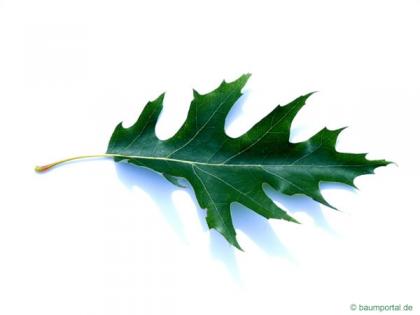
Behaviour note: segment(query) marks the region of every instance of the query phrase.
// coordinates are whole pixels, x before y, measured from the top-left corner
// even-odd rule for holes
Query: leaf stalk
[[[41,173],[46,171],[58,165],[72,161],[84,159],[97,158],[106,158],[115,157],[118,155],[112,154],[96,154],[94,155],[81,155],[68,158],[64,159],[48,164],[40,166],[36,166],[35,169],[36,172]]]

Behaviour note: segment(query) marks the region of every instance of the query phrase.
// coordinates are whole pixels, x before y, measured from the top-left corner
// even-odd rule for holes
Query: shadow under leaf
[[[157,200],[162,214],[182,241],[187,242],[182,222],[180,219],[178,212],[171,199],[172,193],[179,188],[168,182],[164,177],[157,173],[148,169],[127,163],[116,163],[116,169],[119,180],[128,188],[138,187],[149,195],[153,200]]]

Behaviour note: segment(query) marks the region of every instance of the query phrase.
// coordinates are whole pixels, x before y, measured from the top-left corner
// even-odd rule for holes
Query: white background
[[[418,159],[420,63],[420,3],[414,0],[394,1],[147,1],[0,1],[0,127],[1,131],[0,220],[0,314],[350,314],[350,304],[412,304],[416,314],[420,314],[419,239]],[[233,249],[216,233],[208,231],[204,220],[205,212],[198,207],[191,189],[179,189],[151,171],[122,165],[104,159],[70,163],[40,176],[33,171],[34,166],[77,154],[103,153],[114,126],[122,120],[126,127],[133,123],[146,102],[166,90],[165,107],[157,126],[158,137],[168,138],[177,130],[185,118],[194,87],[201,93],[209,92],[224,79],[229,81],[248,71],[253,74],[245,90],[245,95],[229,115],[226,126],[229,136],[239,136],[278,104],[285,104],[301,94],[316,90],[293,124],[293,141],[304,140],[324,126],[331,128],[351,126],[340,135],[338,150],[352,152],[370,152],[368,158],[386,158],[399,164],[377,169],[376,175],[357,178],[358,191],[332,184],[323,186],[324,196],[342,212],[325,208],[303,197],[286,197],[273,192],[267,193],[304,223],[300,225],[274,220],[267,221],[241,206],[233,206],[233,214],[243,252]]]

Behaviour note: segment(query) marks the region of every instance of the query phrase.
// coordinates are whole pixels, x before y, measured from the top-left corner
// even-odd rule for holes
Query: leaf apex
[[[315,200],[326,206],[334,210],[338,211],[338,209],[334,206],[332,205],[322,197],[321,200]]]
[[[355,184],[355,179],[358,177],[354,178],[351,182],[351,183],[348,184],[356,190],[356,191],[360,191],[359,187]]]
[[[240,246],[238,242],[234,243],[236,244],[232,244],[234,247],[243,252],[245,252],[243,248]]]
[[[155,100],[156,101],[160,100],[158,101],[163,101],[164,97],[165,99],[166,92],[162,92]]]
[[[393,161],[389,161],[385,160],[385,163],[388,163],[384,166],[390,165],[391,164],[397,166],[395,167],[399,167],[399,164],[398,163]]]
[[[289,215],[286,215],[286,217],[284,219],[287,221],[298,224],[302,224],[302,223],[293,217]]]
[[[338,134],[339,134],[344,130],[348,128],[350,126],[345,126],[335,129],[331,129],[331,131],[336,132]]]
[[[246,73],[242,75],[237,79],[230,82],[226,84],[238,84],[240,87],[241,90],[244,87],[251,76],[251,73]],[[222,81],[225,82],[227,81]]]
[[[305,100],[305,101],[311,96],[317,93],[319,93],[319,91],[313,91],[311,92],[310,92],[306,94],[302,95],[302,96]]]
[[[232,237],[228,237],[223,233],[216,228],[208,226],[211,228],[213,228],[217,231],[223,235],[228,242],[229,243],[239,250],[243,252],[245,252],[244,251],[237,240],[236,236],[236,232]]]
[[[196,99],[200,97],[201,96],[203,96],[195,89],[193,89],[193,98]]]

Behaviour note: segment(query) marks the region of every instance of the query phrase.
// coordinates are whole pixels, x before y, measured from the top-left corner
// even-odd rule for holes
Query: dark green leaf
[[[364,154],[342,153],[335,150],[336,140],[342,129],[333,130],[323,129],[306,141],[298,143],[289,143],[291,124],[298,111],[303,107],[310,94],[299,97],[285,106],[278,106],[269,114],[239,138],[232,138],[226,135],[224,128],[226,117],[232,107],[242,94],[241,91],[249,77],[248,73],[231,83],[223,82],[218,88],[207,94],[202,95],[195,91],[186,121],[175,135],[167,140],[160,140],[155,133],[155,126],[162,109],[164,94],[147,104],[136,123],[128,128],[123,128],[121,122],[116,128],[110,140],[107,153],[118,155],[113,159],[149,168],[161,173],[173,183],[179,183],[177,178],[185,178],[192,186],[200,206],[208,211],[206,219],[209,227],[217,230],[233,245],[240,249],[232,221],[230,207],[233,202],[238,202],[267,218],[274,218],[297,222],[284,210],[278,207],[266,194],[263,189],[263,184],[267,183],[278,191],[288,195],[303,194],[325,205],[331,207],[321,194],[319,187],[320,182],[339,182],[354,186],[354,178],[360,175],[373,173],[375,168],[389,164],[386,160],[367,160]]]

